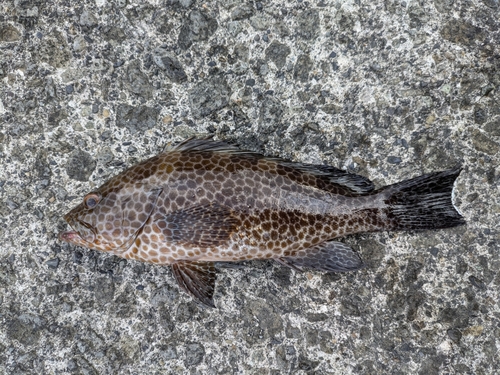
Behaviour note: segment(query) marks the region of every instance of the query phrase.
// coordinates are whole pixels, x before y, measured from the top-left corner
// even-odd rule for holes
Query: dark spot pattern
[[[92,193],[91,197],[98,197],[95,206],[81,203],[64,217],[76,232],[60,235],[63,239],[85,247],[111,252],[122,257],[160,264],[173,264],[176,277],[182,287],[203,303],[211,305],[215,277],[211,275],[212,267],[202,265],[218,261],[236,261],[252,259],[275,259],[295,269],[309,267],[330,271],[341,271],[359,268],[361,260],[348,248],[330,240],[350,234],[391,229],[412,229],[441,228],[463,224],[463,220],[451,204],[451,192],[453,183],[461,170],[457,169],[423,176],[374,191],[372,182],[363,177],[349,174],[331,167],[297,164],[240,150],[222,142],[191,139],[135,166],[114,177]]]

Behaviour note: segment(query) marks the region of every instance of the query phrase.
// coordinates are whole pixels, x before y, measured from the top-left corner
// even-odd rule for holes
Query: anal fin
[[[304,271],[304,269],[311,269],[332,272],[339,272],[354,271],[364,267],[364,265],[359,255],[348,246],[340,242],[332,241],[327,241],[305,250],[305,256],[298,256],[282,257],[275,260],[281,264],[287,266],[298,271]]]
[[[213,262],[200,262],[180,261],[173,264],[172,269],[176,280],[181,288],[196,299],[200,303],[209,307],[215,308],[213,300],[213,296],[215,288],[216,274],[216,269]]]

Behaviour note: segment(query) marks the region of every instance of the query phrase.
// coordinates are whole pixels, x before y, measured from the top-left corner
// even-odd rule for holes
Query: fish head
[[[142,183],[129,183],[118,186],[112,180],[100,188],[87,194],[83,199],[83,201],[66,214],[64,218],[71,227],[72,231],[60,232],[59,240],[80,246],[102,251],[109,252],[119,255],[126,251],[132,244],[146,223],[156,206],[156,201],[162,190]]]

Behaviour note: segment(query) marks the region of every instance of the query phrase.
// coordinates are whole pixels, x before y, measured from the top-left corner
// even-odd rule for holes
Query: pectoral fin
[[[173,212],[154,221],[155,223],[162,231],[166,241],[205,247],[216,246],[220,245],[228,240],[230,235],[236,230],[239,222],[233,215],[229,208],[215,203],[210,204],[193,206],[186,209]]]
[[[340,242],[332,241],[328,241],[304,250],[295,256],[283,257],[275,260],[281,264],[302,272],[306,268],[331,272],[341,272],[358,270],[363,267],[363,263],[359,255],[348,246]]]
[[[216,275],[216,270],[213,262],[198,262],[180,261],[172,265],[172,269],[176,280],[181,288],[195,298],[199,302],[209,307],[215,307],[213,300],[213,296],[215,287]]]

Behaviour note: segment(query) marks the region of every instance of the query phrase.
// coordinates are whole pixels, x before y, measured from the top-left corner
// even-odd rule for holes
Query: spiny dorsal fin
[[[223,141],[217,141],[210,138],[199,138],[191,137],[175,145],[169,145],[165,148],[164,152],[170,152],[174,151],[181,152],[189,151],[196,152],[213,152],[238,153],[252,153],[252,152],[240,150],[237,146]]]
[[[261,154],[250,151],[239,149],[237,145],[232,144],[221,141],[216,141],[209,138],[199,139],[192,137],[174,146],[167,146],[164,152],[170,152],[174,151],[181,152],[207,152],[228,153],[250,158],[265,159],[286,167],[295,169],[303,173],[306,173],[325,178],[332,183],[340,185],[345,187],[354,193],[368,193],[374,190],[374,185],[370,180],[360,175],[352,174],[340,169],[326,165],[319,165],[300,163],[289,161],[274,157],[267,157]]]

